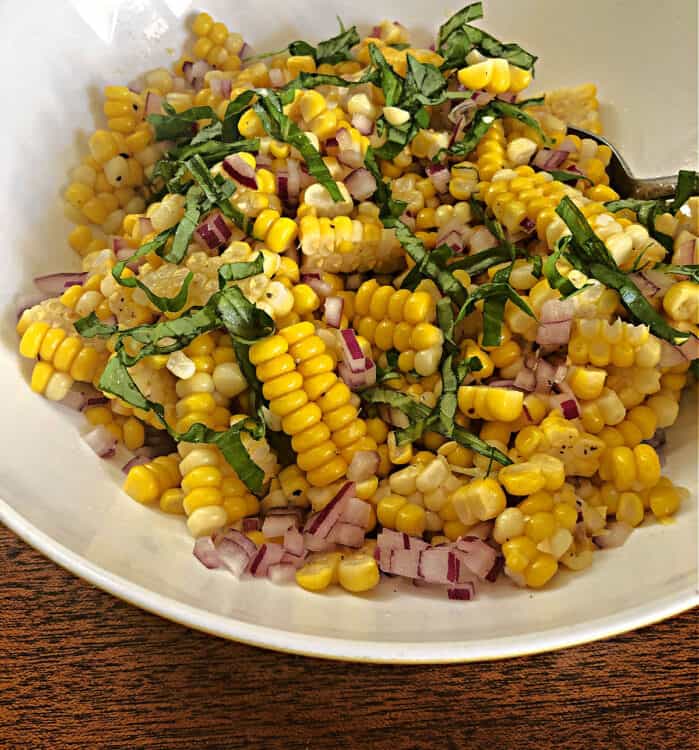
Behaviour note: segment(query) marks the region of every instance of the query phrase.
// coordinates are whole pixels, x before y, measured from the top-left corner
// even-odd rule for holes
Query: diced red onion
[[[101,458],[110,458],[114,456],[116,451],[117,440],[107,428],[103,425],[99,425],[83,436],[84,440],[97,455]]]
[[[486,580],[492,583],[494,583],[504,568],[505,561],[503,555],[498,555],[495,560],[493,566],[486,576]],[[470,528],[469,532],[470,534],[472,530]]]
[[[652,300],[660,294],[664,294],[674,283],[672,277],[659,271],[649,270],[630,274],[629,277],[636,285],[646,299]]]
[[[233,154],[228,156],[223,160],[222,165],[224,171],[235,180],[245,187],[256,191],[258,186],[254,168],[249,164],[238,154]]]
[[[453,128],[449,140],[449,147],[451,148],[454,144],[460,137],[462,135],[467,123],[465,117],[461,116],[456,123]]]
[[[536,386],[537,392],[544,393],[550,392],[554,382],[555,368],[545,359],[538,359],[535,366]]]
[[[261,545],[255,556],[250,563],[249,568],[250,573],[257,577],[262,577],[266,575],[270,566],[280,563],[284,554],[284,549],[282,545],[271,542],[268,542]]]
[[[307,550],[311,552],[322,552],[334,550],[336,545],[327,539],[312,534],[306,533],[304,536],[304,545]]]
[[[319,296],[324,298],[333,294],[333,288],[330,283],[322,279],[322,275],[320,271],[314,271],[306,270],[301,273],[300,282],[306,284],[312,288]]]
[[[468,240],[470,254],[475,254],[483,250],[489,249],[498,245],[498,242],[492,234],[485,226],[481,226],[474,229],[470,235]]]
[[[250,557],[244,548],[229,538],[224,537],[215,544],[217,552],[223,564],[234,577],[239,578],[247,568],[250,562]]]
[[[298,200],[301,188],[301,182],[302,172],[298,160],[290,158],[287,161],[288,184],[287,184],[288,200],[295,204]]]
[[[423,540],[417,537],[412,537],[403,533],[384,528],[379,534],[377,538],[377,544],[379,548],[388,550],[395,549],[412,549],[419,550],[428,548],[430,545]]]
[[[572,322],[570,319],[563,321],[547,323],[540,322],[537,329],[536,342],[543,346],[552,346],[559,347],[567,344],[570,339]]]
[[[287,531],[298,523],[298,515],[290,514],[267,515],[262,526],[262,532],[265,537],[270,538],[283,537]]]
[[[290,526],[284,534],[283,545],[286,551],[293,555],[302,556],[304,551],[304,537],[300,530],[295,526]]]
[[[283,171],[279,171],[276,175],[277,192],[281,201],[284,203],[289,203],[288,178],[288,173]]]
[[[324,302],[324,319],[328,326],[339,329],[341,325],[344,303],[343,298],[335,296],[327,296]]]
[[[438,193],[443,194],[447,192],[451,177],[449,169],[445,165],[439,164],[431,164],[426,167],[426,172],[435,189]]]
[[[342,357],[345,364],[349,367],[351,371],[356,373],[365,372],[367,368],[366,361],[366,356],[359,343],[354,329],[348,328],[340,330],[340,339],[342,350]]]
[[[431,547],[421,551],[418,564],[418,573],[419,577],[430,583],[440,584],[455,583],[458,581],[460,564],[456,555],[445,545],[438,547]]]
[[[516,93],[512,92],[505,92],[497,95],[497,99],[498,99],[507,103],[513,103],[516,99]]]
[[[469,601],[475,598],[475,588],[474,584],[470,582],[466,582],[456,587],[450,587],[447,591],[447,595],[450,600]]]
[[[295,581],[296,569],[294,565],[280,562],[269,566],[267,570],[267,574],[269,578],[273,583],[278,584],[289,583]]]
[[[680,351],[687,360],[693,360],[699,358],[699,339],[695,336],[690,336],[690,338],[678,347]]]
[[[379,567],[384,571],[392,574],[409,578],[419,578],[419,566],[421,551],[416,549],[392,549],[385,555],[381,549],[381,558],[379,562]]]
[[[372,134],[374,130],[374,122],[368,117],[360,113],[355,113],[352,118],[351,123],[362,135],[368,136]]]
[[[534,372],[525,367],[523,367],[518,371],[513,384],[518,389],[528,392],[534,391],[536,387],[536,376]]]
[[[144,456],[135,456],[132,458],[123,465],[122,470],[123,474],[128,474],[131,469],[136,466],[145,464],[150,462],[151,458]]]
[[[495,95],[491,93],[484,91],[475,91],[472,97],[473,101],[476,103],[477,107],[483,107],[490,103],[495,97]]]
[[[618,521],[611,521],[601,533],[592,537],[593,542],[598,548],[607,549],[622,546],[626,541],[634,529],[628,524]]]
[[[75,285],[82,285],[86,281],[88,274],[86,273],[58,273],[35,277],[33,281],[37,288],[42,292],[51,296],[61,295],[67,289]]]
[[[139,232],[142,238],[143,237],[153,232],[154,230],[152,222],[149,218],[145,217],[139,217]]]
[[[358,526],[351,524],[340,522],[335,524],[328,537],[328,540],[347,547],[358,548],[362,546],[365,540],[365,531],[364,527]]]
[[[286,551],[282,557],[281,563],[294,565],[292,566],[297,569],[303,565],[308,553],[305,549],[300,555],[296,555]]]
[[[230,228],[227,225],[222,215],[219,211],[214,211],[207,216],[197,227],[195,234],[196,239],[211,250],[215,250],[223,244],[227,243],[232,235]]]
[[[689,239],[679,245],[675,251],[672,258],[672,263],[680,265],[688,265],[693,263],[694,259],[696,244],[696,239]]]
[[[162,112],[162,96],[154,92],[150,91],[146,94],[145,109],[145,115],[158,114]]]
[[[193,63],[189,61],[185,62],[182,67],[185,80],[198,92],[204,85],[204,78],[206,74],[211,68],[207,63],[201,60],[199,60]]]
[[[337,142],[339,151],[337,157],[339,162],[349,167],[356,169],[360,168],[364,164],[361,152],[358,146],[354,141],[349,131],[345,128],[339,128],[335,134],[335,138]]]
[[[455,552],[460,555],[461,561],[475,574],[481,578],[485,578],[493,566],[497,553],[494,549],[484,542],[476,537],[466,536],[459,539],[455,542]]]
[[[667,341],[661,340],[661,354],[659,362],[659,367],[664,368],[671,368],[681,364],[684,364],[687,360],[683,353],[681,348],[670,344]]]
[[[203,565],[209,569],[217,569],[223,567],[223,562],[217,550],[211,537],[200,537],[195,540],[193,550],[193,554]]]
[[[352,390],[359,390],[376,384],[376,367],[374,362],[369,358],[365,358],[365,369],[360,372],[353,372],[350,367],[343,362],[338,364],[338,374],[345,384]]]
[[[232,81],[227,78],[210,78],[209,84],[212,94],[223,99],[229,99],[232,91]]]
[[[357,498],[352,497],[349,500],[341,520],[345,523],[366,528],[371,518],[371,507],[369,503]]]
[[[277,68],[271,68],[268,72],[269,77],[272,88],[280,88],[285,85],[285,79],[284,72]]]
[[[346,482],[332,500],[317,514],[308,520],[304,529],[305,532],[323,539],[327,539],[332,529],[342,516],[345,510],[350,497],[354,497],[355,487],[354,482]]]
[[[579,406],[576,399],[568,394],[561,394],[553,397],[553,401],[558,401],[558,405],[559,405],[564,417],[569,420],[576,419],[580,416]]]
[[[139,456],[146,457],[150,459],[154,458],[158,455],[156,451],[151,447],[145,445],[138,448],[133,451],[135,456]],[[164,455],[163,453],[159,455]]]
[[[541,308],[540,315],[540,320],[545,323],[556,323],[564,321],[571,321],[574,311],[574,302],[571,300],[550,299],[545,301]]]
[[[462,128],[473,120],[477,107],[476,102],[472,99],[466,99],[451,107],[447,115],[448,120],[455,125],[461,125]]]
[[[372,196],[377,188],[377,184],[373,175],[366,168],[357,168],[345,178],[345,184],[349,192],[354,199],[360,201],[366,200]]]
[[[257,553],[257,546],[251,539],[241,532],[235,529],[227,529],[226,531],[221,533],[215,537],[214,541],[217,545],[224,540],[232,542],[238,545],[246,554],[250,561]]]
[[[376,474],[380,463],[380,458],[377,451],[372,451],[364,450],[355,452],[349,465],[347,472],[347,476],[350,481],[361,482]]]
[[[555,150],[541,149],[534,157],[532,161],[533,165],[543,170],[552,170],[556,169],[562,165],[569,155],[567,151],[559,149]]]
[[[260,518],[255,517],[242,518],[242,532],[258,531],[260,528]]]
[[[520,226],[525,232],[530,233],[536,229],[536,225],[534,221],[527,217],[526,217],[520,222]]]

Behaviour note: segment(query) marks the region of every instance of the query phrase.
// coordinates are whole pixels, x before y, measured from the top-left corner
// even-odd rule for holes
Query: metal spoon
[[[604,138],[585,129],[569,126],[566,132],[581,138],[590,138],[599,144],[608,146],[611,150],[612,154],[607,170],[610,181],[610,186],[623,198],[631,198],[645,200],[655,200],[674,196],[677,184],[677,176],[671,176],[652,178],[638,178],[633,176],[630,168],[614,145]]]

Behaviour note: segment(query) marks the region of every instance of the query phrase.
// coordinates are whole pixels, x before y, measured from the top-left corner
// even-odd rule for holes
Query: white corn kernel
[[[529,138],[521,137],[512,140],[507,147],[507,158],[514,166],[518,166],[528,164],[531,158],[537,150],[537,144]]]
[[[410,114],[408,111],[398,107],[392,106],[385,106],[383,109],[384,116],[388,123],[396,127],[399,127],[407,122],[410,118]]]
[[[166,368],[177,377],[184,380],[191,378],[196,374],[196,367],[193,361],[182,351],[175,351],[170,354],[166,364]]]

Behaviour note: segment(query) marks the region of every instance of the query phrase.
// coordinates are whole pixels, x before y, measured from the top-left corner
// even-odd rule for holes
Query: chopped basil
[[[586,181],[592,185],[594,183],[591,179],[580,173],[566,170],[545,170],[551,175],[553,179],[564,183],[577,182],[578,180],[582,180]]]
[[[304,132],[288,117],[283,112],[282,103],[276,94],[270,92],[255,104],[254,108],[261,120],[266,131],[270,135],[278,140],[288,143],[297,149],[305,161],[309,172],[318,182],[324,186],[334,201],[342,201],[342,196],[318,150],[314,147]]]
[[[501,245],[495,246],[464,257],[448,265],[450,270],[465,270],[472,277],[476,276],[491,267],[507,261],[511,259],[509,250]]]
[[[294,41],[288,47],[289,53],[293,55],[312,56],[317,65],[328,64],[336,64],[351,59],[350,49],[361,42],[356,27],[352,27],[329,39],[321,42],[315,47],[304,41]]]
[[[103,338],[107,338],[118,332],[118,326],[106,324],[102,323],[93,311],[86,316],[78,320],[74,323],[74,327],[78,334],[85,338],[92,338],[96,337]]]
[[[270,335],[274,332],[274,322],[268,314],[249,301],[237,286],[228,287],[214,295],[217,314],[222,324],[228,331],[234,340],[244,343],[250,344],[263,337]]]
[[[250,90],[246,90],[241,93],[227,105],[222,124],[222,132],[221,137],[224,142],[234,142],[240,135],[238,128],[238,124],[242,114],[250,107],[256,93]]]
[[[557,242],[553,253],[547,257],[543,264],[543,271],[550,287],[559,291],[562,297],[565,298],[579,291],[567,278],[561,275],[556,266],[557,261],[562,257],[572,238],[568,235],[560,238]]]
[[[246,262],[236,262],[224,264],[218,270],[219,288],[223,289],[227,282],[245,279],[264,272],[264,257],[260,252],[254,261]]]
[[[388,63],[379,49],[374,43],[368,45],[370,58],[378,73],[378,80],[377,84],[383,91],[385,102],[385,106],[397,106],[403,93],[403,88],[404,80],[393,69]]]
[[[678,180],[674,198],[668,209],[672,212],[676,212],[685,204],[690,197],[699,195],[699,175],[696,171],[682,170],[678,174]]]
[[[619,293],[623,304],[635,320],[648,326],[653,334],[675,345],[683,343],[690,337],[689,333],[674,329],[666,321],[650,304],[629,276],[620,270],[604,244],[595,234],[582,213],[567,195],[560,202],[556,211],[571,231],[572,239],[568,247],[567,258],[576,260],[586,273]]]
[[[430,416],[432,410],[427,406],[417,401],[410,396],[401,392],[385,388],[377,387],[371,387],[360,391],[359,394],[362,400],[372,404],[384,404],[400,410],[411,420],[423,420]]]
[[[245,234],[250,235],[252,231],[252,221],[239,209],[231,204],[229,199],[235,189],[234,183],[227,180],[217,181],[212,175],[208,167],[200,155],[196,155],[189,159],[185,163],[192,176],[201,189],[211,205],[219,208],[224,215],[236,224]]]
[[[383,368],[377,365],[377,375],[376,382],[380,383],[395,379],[402,377],[402,373],[398,369],[398,364],[399,352],[395,349],[390,349],[385,353],[387,362],[387,367]]]
[[[461,445],[481,455],[504,466],[510,465],[514,462],[505,454],[485,441],[469,432],[456,424],[453,430],[452,439]]]
[[[475,2],[466,6],[453,15],[440,27],[437,38],[437,50],[441,55],[443,46],[447,39],[455,32],[459,30],[466,24],[483,18],[483,11],[482,2]]]
[[[534,129],[545,143],[549,143],[549,139],[542,130],[538,121],[524,111],[521,105],[508,103],[497,100],[493,100],[485,106],[478,109],[471,124],[461,140],[452,145],[447,151],[450,155],[459,156],[466,156],[475,148],[494,122],[500,117],[507,117],[516,119]],[[433,160],[438,161],[441,157],[441,151]]]
[[[210,120],[217,123],[218,119],[212,108],[208,106],[196,106],[179,113],[168,103],[164,102],[162,106],[167,114],[151,114],[147,116],[147,120],[154,127],[154,141],[170,140],[174,141],[189,140],[197,132],[196,121],[201,120]]]
[[[417,105],[437,105],[444,102],[447,83],[445,78],[437,67],[431,64],[419,62],[413,55],[407,55],[407,73],[403,86],[403,96],[401,100],[401,107],[408,109]]]
[[[534,67],[538,58],[515,43],[502,43],[493,36],[482,30],[466,24],[463,29],[472,47],[478,50],[485,55],[492,58],[504,58],[512,65],[534,72]]]
[[[670,264],[663,264],[661,263],[654,266],[654,270],[658,270],[670,274],[682,275],[689,276],[693,282],[699,284],[699,265],[695,264],[684,265]]]
[[[457,406],[457,391],[459,384],[455,373],[453,367],[454,354],[450,354],[443,360],[441,368],[442,376],[442,393],[438,403],[439,415],[438,431],[446,437],[452,437],[455,424],[455,418]]]
[[[203,191],[197,186],[192,186],[187,192],[184,215],[177,226],[171,248],[162,255],[166,261],[177,264],[181,262],[185,255],[192,237],[198,225],[202,214],[209,207],[205,203]]]
[[[259,139],[246,139],[233,142],[220,142],[212,140],[196,145],[190,145],[182,148],[177,151],[180,160],[185,160],[197,155],[201,157],[208,166],[211,166],[222,160],[229,155],[243,151],[246,152],[257,152],[259,149]]]

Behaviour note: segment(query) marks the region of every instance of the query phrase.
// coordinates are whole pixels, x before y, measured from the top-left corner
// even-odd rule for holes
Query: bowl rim
[[[511,658],[558,650],[612,637],[655,623],[699,606],[699,587],[651,601],[644,605],[586,622],[572,628],[561,627],[543,632],[474,641],[445,641],[437,643],[394,642],[347,639],[299,633],[284,629],[252,624],[197,608],[150,590],[112,573],[59,543],[40,530],[0,498],[0,521],[30,546],[56,564],[99,589],[143,610],[183,626],[214,636],[280,652],[339,661],[408,665],[475,662]]]

